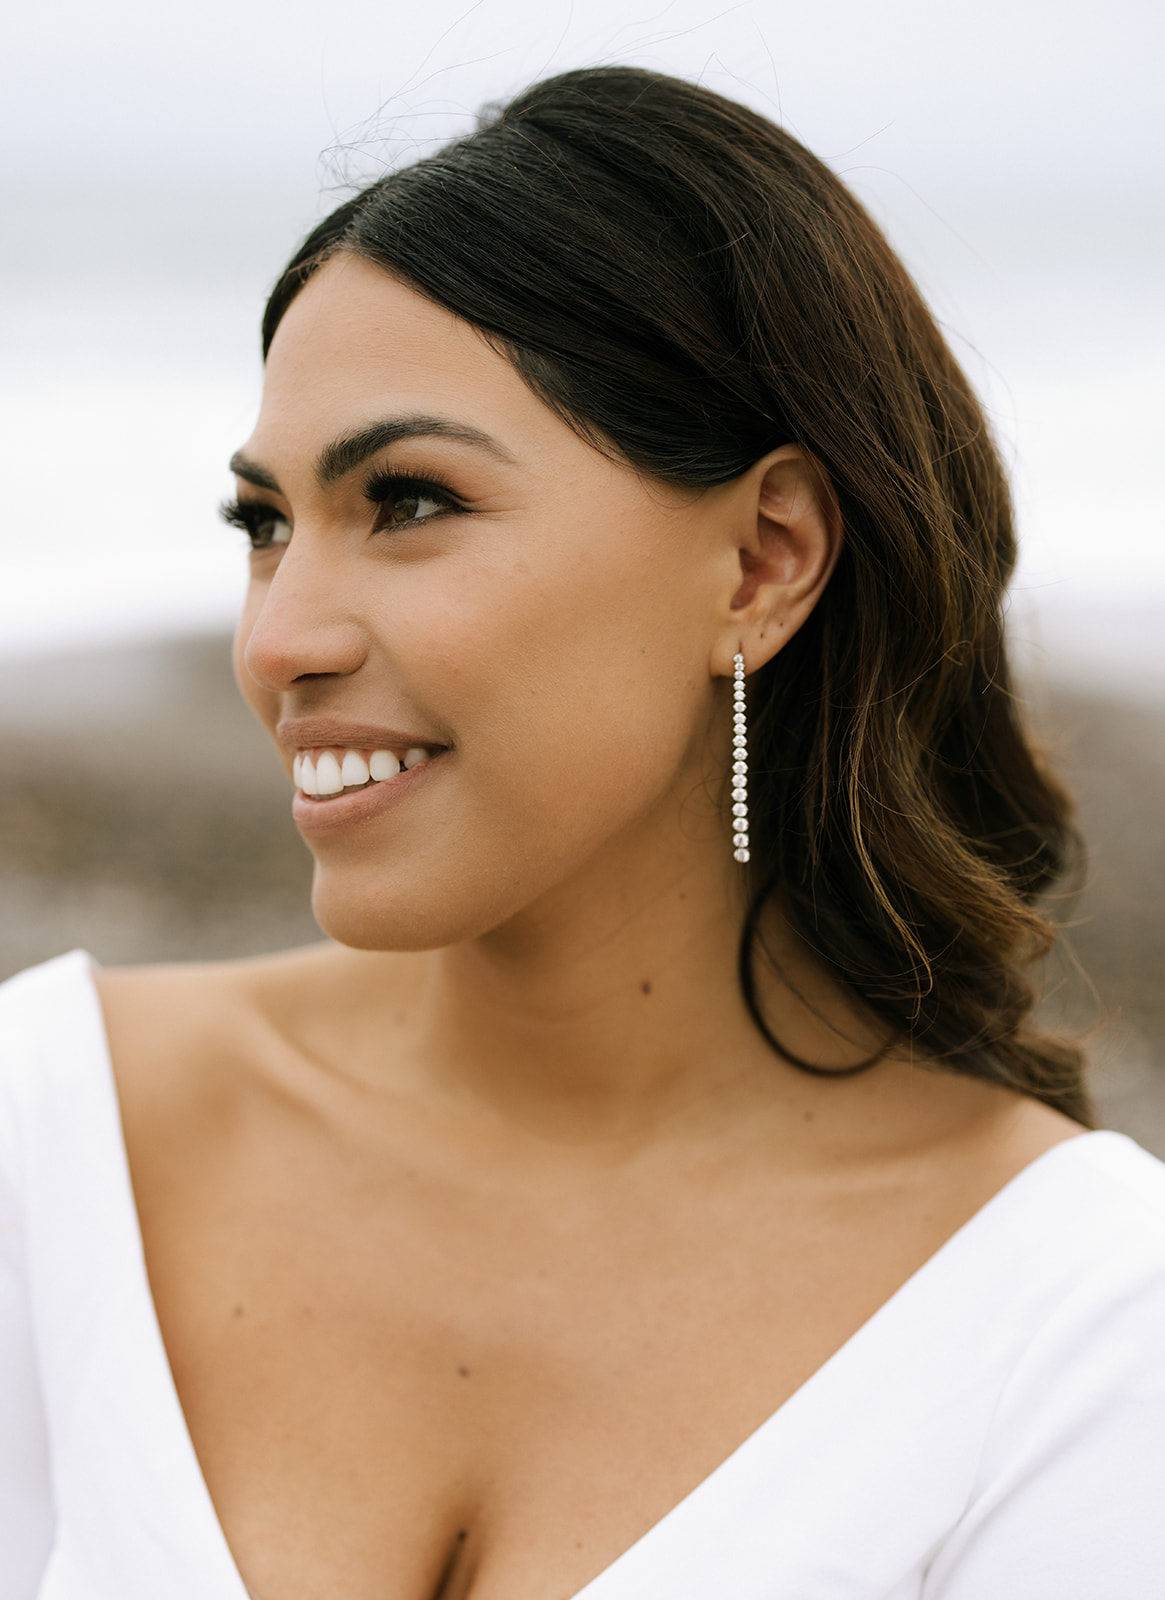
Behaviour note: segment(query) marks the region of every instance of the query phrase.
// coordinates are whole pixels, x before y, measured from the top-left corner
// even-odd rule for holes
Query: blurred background
[[[1160,89],[1165,8],[1137,0],[880,0],[757,0],[629,6],[626,0],[434,0],[422,7],[391,0],[202,0],[197,7],[131,0],[45,0],[9,15],[0,47],[0,452],[0,762],[0,977],[79,943],[108,963],[247,953],[317,937],[307,904],[310,862],[289,822],[286,781],[234,696],[226,645],[245,570],[239,536],[215,522],[215,505],[231,488],[224,463],[249,432],[261,381],[256,329],[265,292],[302,233],[357,183],[468,128],[477,108],[547,73],[601,61],[631,62],[693,77],[780,120],[838,171],[879,218],[920,281],[987,403],[1014,473],[1025,551],[1009,618],[1031,716],[1075,786],[1092,855],[1083,890],[1053,908],[1066,927],[1063,953],[1045,977],[1050,1017],[1089,1036],[1105,1117],[1165,1156],[1165,518],[1163,514],[1165,147]]]

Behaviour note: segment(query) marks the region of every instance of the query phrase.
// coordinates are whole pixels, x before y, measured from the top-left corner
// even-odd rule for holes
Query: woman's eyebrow
[[[233,454],[228,464],[228,468],[230,472],[255,486],[277,494],[282,494],[278,482],[268,470],[250,460],[240,449]]]
[[[514,458],[491,436],[473,427],[436,416],[407,415],[376,421],[361,429],[340,435],[321,451],[316,464],[317,481],[325,487],[338,481],[379,451],[406,438],[433,436],[455,440],[486,451],[501,460],[512,462]]]
[[[377,421],[361,429],[340,435],[323,448],[317,460],[315,469],[318,482],[325,487],[335,483],[382,449],[407,438],[433,436],[451,439],[486,451],[501,460],[512,463],[514,458],[491,436],[468,425],[433,416],[411,415]],[[239,450],[230,459],[229,470],[247,482],[276,494],[282,493],[274,474]]]

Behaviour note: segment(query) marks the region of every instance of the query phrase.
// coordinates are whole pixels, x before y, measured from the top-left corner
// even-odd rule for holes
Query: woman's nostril
[[[362,629],[347,619],[322,623],[315,619],[292,615],[284,608],[263,609],[252,624],[241,653],[241,659],[248,673],[264,688],[284,691],[297,683],[330,677],[346,677],[358,670],[367,657],[367,639]]]

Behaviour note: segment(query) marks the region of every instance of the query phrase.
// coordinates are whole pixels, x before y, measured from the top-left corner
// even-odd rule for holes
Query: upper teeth
[[[367,756],[359,750],[346,749],[339,756],[331,750],[324,750],[314,758],[308,753],[297,754],[293,761],[293,781],[299,790],[309,796],[325,796],[340,793],[346,788],[362,787],[370,781],[381,782],[394,778],[403,769],[410,769],[428,758],[430,752],[420,747],[411,747],[400,757],[388,750],[371,751]]]

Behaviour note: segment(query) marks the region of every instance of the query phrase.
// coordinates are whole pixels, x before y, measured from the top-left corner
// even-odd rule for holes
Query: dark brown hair
[[[589,441],[655,478],[700,488],[731,480],[780,443],[795,442],[823,464],[845,524],[843,552],[827,591],[804,629],[752,680],[752,892],[741,944],[741,985],[757,1025],[784,1056],[755,999],[754,972],[764,905],[776,894],[803,937],[888,1030],[951,1069],[1011,1086],[1090,1123],[1080,1050],[1035,1030],[1028,967],[1054,940],[1035,903],[1062,872],[1074,844],[1068,798],[1037,762],[1021,724],[1005,656],[1000,605],[1016,554],[1008,489],[982,410],[911,280],[868,215],[830,170],[776,125],[706,90],[643,70],[615,67],[571,72],[533,87],[457,143],[381,180],[341,206],[309,236],[275,287],[262,324],[265,352],[287,306],[320,263],[341,249],[377,262],[485,333],[546,403]]]

